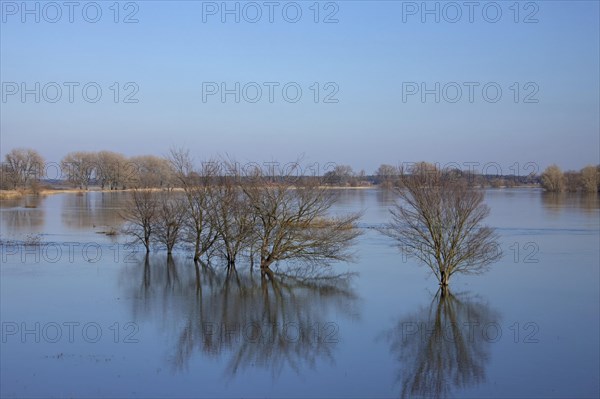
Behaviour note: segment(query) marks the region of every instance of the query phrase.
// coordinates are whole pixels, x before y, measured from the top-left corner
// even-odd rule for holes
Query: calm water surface
[[[171,259],[158,252],[146,259],[122,237],[102,233],[120,227],[119,211],[127,198],[123,193],[64,194],[0,202],[1,229],[0,312],[2,325],[0,393],[2,397],[125,397],[215,397],[394,397],[398,396],[455,397],[598,397],[600,368],[599,323],[600,204],[597,196],[552,196],[535,189],[490,190],[485,198],[492,210],[487,222],[499,230],[504,257],[485,275],[453,278],[450,296],[438,296],[436,279],[409,257],[404,257],[372,228],[386,221],[393,197],[389,192],[370,190],[343,190],[333,212],[364,211],[360,226],[364,231],[356,247],[356,263],[335,265],[324,275],[299,267],[273,281],[264,281],[241,265],[236,273],[227,273],[220,268],[196,268],[184,250]],[[42,245],[24,245],[38,237]]]

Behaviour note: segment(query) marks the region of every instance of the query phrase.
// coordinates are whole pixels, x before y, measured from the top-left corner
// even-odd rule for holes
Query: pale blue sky
[[[284,21],[281,9],[291,2],[278,2],[273,23],[268,23],[268,8],[258,1],[264,14],[258,23],[234,22],[232,15],[222,24],[220,14],[203,16],[203,10],[223,2],[182,1],[178,2],[137,1],[136,24],[114,23],[113,1],[99,2],[103,17],[95,24],[84,21],[80,7],[74,10],[74,23],[69,23],[67,8],[56,24],[45,21],[55,17],[52,8],[42,9],[47,2],[27,2],[30,7],[40,4],[40,22],[35,24],[34,15],[23,15],[20,2],[2,2],[0,42],[2,94],[0,155],[20,146],[37,148],[48,161],[58,161],[67,151],[108,149],[129,155],[166,153],[171,146],[187,146],[199,160],[226,153],[242,161],[292,160],[302,153],[307,161],[344,163],[371,173],[379,164],[424,160],[442,162],[496,162],[506,169],[515,163],[535,162],[541,169],[554,162],[566,169],[578,169],[589,163],[600,163],[599,80],[599,6],[597,1],[545,1],[520,3],[519,23],[514,23],[514,2],[497,2],[503,14],[497,24],[485,21],[481,8],[491,2],[479,2],[470,24],[467,7],[458,23],[447,22],[442,13],[438,24],[430,14],[424,24],[420,15],[402,15],[418,2],[382,1],[338,1],[337,23],[314,23],[314,1],[298,2],[303,14],[298,24]],[[230,94],[222,104],[219,94],[202,101],[203,82],[227,83],[278,82],[273,103],[269,102],[266,87],[258,103],[234,102]],[[79,82],[72,104],[65,86],[60,101],[50,104],[43,95],[39,103],[29,94],[22,103],[20,93],[9,95],[7,90],[24,82],[31,88],[37,82]],[[419,94],[402,99],[403,86],[407,81],[428,84],[456,82],[463,87],[462,98],[455,104],[429,94],[423,104]],[[304,90],[297,104],[284,101],[280,88],[288,82],[296,82]],[[97,104],[84,101],[80,88],[88,82],[97,82],[103,92]],[[502,98],[496,103],[485,102],[480,88],[491,81],[502,89]],[[138,103],[123,103],[125,82],[136,82]],[[326,82],[336,83],[338,103],[323,103]],[[320,20],[336,9],[331,4],[320,2]],[[464,82],[478,82],[472,104]],[[320,103],[314,103],[312,83],[320,82]],[[121,1],[120,21],[135,8]],[[119,103],[114,103],[112,82],[120,82]],[[537,103],[524,103],[525,96],[536,89]],[[531,12],[538,23],[522,23]],[[516,81],[520,87],[518,102],[514,101]],[[448,3],[439,1],[440,11]],[[486,16],[495,17],[492,8]]]

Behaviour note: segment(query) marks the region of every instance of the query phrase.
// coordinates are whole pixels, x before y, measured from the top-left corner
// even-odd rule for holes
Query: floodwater
[[[5,397],[394,397],[598,397],[600,368],[599,323],[600,206],[598,196],[548,195],[534,188],[488,190],[486,200],[492,210],[487,224],[497,228],[504,257],[482,276],[453,276],[450,295],[439,296],[435,279],[411,257],[405,257],[373,228],[386,221],[393,194],[373,189],[343,190],[333,212],[364,211],[360,226],[364,231],[356,246],[356,263],[334,265],[325,274],[299,267],[268,282],[242,265],[233,274],[219,268],[195,267],[187,252],[181,251],[171,260],[159,251],[146,258],[122,236],[103,234],[120,228],[119,210],[125,204],[125,193],[64,194],[0,202],[1,233],[0,308],[2,326],[0,396]]]

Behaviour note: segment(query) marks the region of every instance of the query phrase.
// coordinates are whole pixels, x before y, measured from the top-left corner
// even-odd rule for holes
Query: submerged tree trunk
[[[145,237],[144,241],[144,245],[146,249],[146,254],[149,254],[150,252],[150,239],[149,235]]]
[[[447,298],[450,294],[451,296],[450,291],[448,285],[441,285],[440,283],[440,288],[439,290],[440,294],[440,298]]]
[[[449,274],[444,270],[441,270],[440,275],[440,286],[445,289],[448,285],[449,278]]]
[[[270,266],[273,262],[273,259],[270,257],[265,258],[261,257],[260,266],[261,272],[265,270],[269,270],[270,272]]]
[[[227,267],[228,269],[233,268],[235,268],[235,256],[229,255],[228,253],[227,258]]]
[[[263,278],[267,277],[270,279],[272,279],[274,275],[273,271],[267,266],[268,267],[262,267],[262,265],[260,269],[261,271],[261,278]]]
[[[196,233],[195,242],[194,261],[194,262],[198,262],[200,260],[201,252],[201,237],[199,233],[197,231]]]

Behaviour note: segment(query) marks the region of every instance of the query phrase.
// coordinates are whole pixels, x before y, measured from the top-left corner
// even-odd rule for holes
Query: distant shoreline
[[[119,192],[126,192],[134,190],[132,189],[102,189],[99,187],[92,187],[86,190],[71,188],[67,188],[63,189],[59,188],[52,189],[52,188],[41,189],[36,192],[30,189],[26,190],[0,190],[0,200],[17,199],[25,196],[38,195],[42,196],[58,194],[77,194],[81,195],[90,192],[100,192],[104,193]],[[368,186],[325,186],[326,189],[339,190],[366,190],[370,189],[385,190],[391,190],[394,188],[385,188],[378,185],[370,185]],[[505,186],[495,187],[483,187],[487,189],[526,188],[542,188],[538,185],[518,185],[509,187]],[[182,191],[182,188],[173,188],[170,190],[178,191]],[[152,190],[162,190],[159,188],[152,188]]]

